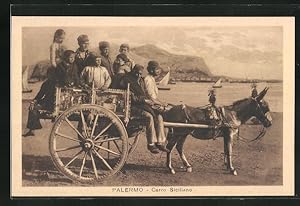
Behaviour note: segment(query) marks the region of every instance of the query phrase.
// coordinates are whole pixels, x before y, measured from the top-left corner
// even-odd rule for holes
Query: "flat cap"
[[[136,64],[135,65],[132,70],[133,72],[140,71],[144,70],[144,67],[142,65]]]
[[[148,62],[147,71],[150,72],[156,69],[158,69],[162,70],[162,68],[160,67],[158,62],[153,60]]]
[[[120,48],[127,48],[129,50],[130,49],[129,44],[125,43],[124,43],[120,45]]]
[[[119,58],[126,62],[130,61],[129,60],[128,57],[124,54],[120,53],[122,54],[119,54],[115,57],[118,58]]]
[[[110,46],[109,42],[105,41],[101,41],[100,43],[99,41],[99,48],[101,49],[102,48],[106,48]]]
[[[89,42],[89,39],[87,35],[83,34],[81,35],[77,38],[78,43],[81,44],[79,43],[84,43]]]
[[[149,61],[148,63],[148,67],[153,68],[159,67],[159,63],[156,61]]]
[[[63,58],[66,60],[68,58],[73,54],[75,54],[75,52],[71,50],[65,50],[63,54]]]

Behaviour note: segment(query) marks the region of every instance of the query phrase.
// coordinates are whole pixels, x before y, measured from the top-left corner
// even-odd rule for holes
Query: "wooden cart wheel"
[[[58,117],[52,129],[49,140],[49,148],[52,160],[59,171],[72,180],[84,183],[89,183],[99,181],[104,178],[115,174],[121,169],[126,161],[128,153],[128,136],[125,128],[118,116],[111,111],[97,105],[84,104],[74,106],[65,111]]]

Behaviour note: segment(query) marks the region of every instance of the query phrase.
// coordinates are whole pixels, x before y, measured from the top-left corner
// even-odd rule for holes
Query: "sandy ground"
[[[265,136],[261,141],[253,143],[246,143],[236,140],[233,147],[233,163],[238,172],[238,176],[230,175],[223,164],[223,141],[221,138],[216,140],[198,140],[189,136],[184,147],[187,158],[193,166],[193,173],[186,173],[182,167],[182,163],[176,151],[173,151],[173,165],[177,173],[174,175],[170,174],[165,166],[166,158],[166,154],[160,154],[154,155],[147,151],[146,146],[146,138],[142,136],[136,150],[129,157],[121,172],[107,179],[100,183],[95,183],[95,185],[116,186],[125,186],[129,185],[140,186],[161,186],[176,185],[181,186],[188,185],[192,186],[215,185],[282,185],[282,113],[273,113],[273,126],[269,128]],[[57,171],[50,158],[48,148],[48,135],[53,124],[48,120],[42,120],[43,129],[36,132],[36,136],[32,137],[22,137],[22,148],[23,182],[23,186],[69,186],[80,185],[72,182]],[[259,128],[253,125],[244,125],[241,130],[241,135],[250,139],[257,135]],[[23,115],[22,119],[23,123],[22,127],[25,128],[27,119],[27,115],[28,101],[23,101]],[[48,170],[49,176],[42,175]]]

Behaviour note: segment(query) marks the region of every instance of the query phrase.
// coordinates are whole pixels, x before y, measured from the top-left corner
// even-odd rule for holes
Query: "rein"
[[[247,143],[251,143],[252,142],[261,140],[265,135],[266,133],[266,129],[267,128],[263,127],[262,128],[257,136],[257,137],[254,138],[250,140],[249,139],[244,137],[240,135],[240,131],[238,127],[238,136],[237,138],[243,142]]]
[[[222,111],[221,113],[223,118],[222,119],[223,125],[229,128],[234,129],[238,129],[238,137],[237,135],[238,140],[241,140],[242,142],[249,143],[260,140],[265,136],[266,132],[266,128],[264,127],[262,127],[259,133],[256,137],[252,139],[246,138],[240,135],[240,127],[238,126],[237,128],[232,124],[225,118],[225,113],[224,115]]]

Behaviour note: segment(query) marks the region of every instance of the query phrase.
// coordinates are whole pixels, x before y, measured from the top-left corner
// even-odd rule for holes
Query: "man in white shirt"
[[[158,99],[158,90],[155,79],[154,77],[159,75],[161,71],[161,69],[159,66],[158,62],[154,61],[150,61],[149,60],[147,68],[148,72],[144,79],[145,85],[145,92],[147,96],[151,101],[152,107],[153,108],[158,107],[154,105],[157,105],[164,108],[168,105],[162,101]],[[158,122],[158,126],[159,135],[157,135],[157,146],[160,147],[165,148],[166,142],[166,136],[164,130],[163,119],[162,115],[158,112],[157,116]]]
[[[145,77],[144,79],[145,83],[146,92],[149,98],[156,104],[163,106],[167,106],[167,103],[165,103],[162,101],[158,99],[158,88],[156,84],[155,77],[159,75],[161,71],[161,69],[157,61],[149,61],[147,67],[148,73]]]
[[[101,64],[101,57],[95,55],[93,58],[94,65],[90,66],[86,66],[81,73],[81,84],[85,87],[92,87],[93,82],[96,89],[106,90],[110,85],[111,83],[111,78],[106,68],[102,66],[100,66]]]

